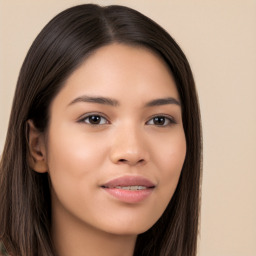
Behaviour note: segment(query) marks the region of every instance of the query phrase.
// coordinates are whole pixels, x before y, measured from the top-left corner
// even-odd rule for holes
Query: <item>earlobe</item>
[[[32,120],[28,120],[27,123],[27,140],[29,152],[27,158],[28,156],[28,162],[30,167],[35,171],[40,173],[44,173],[48,171],[48,167],[46,159],[46,147],[44,138],[43,133],[40,132],[35,126]]]

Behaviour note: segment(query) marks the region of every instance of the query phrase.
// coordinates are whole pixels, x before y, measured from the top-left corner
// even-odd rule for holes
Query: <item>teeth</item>
[[[116,186],[115,188],[126,190],[142,190],[147,188],[144,186]]]

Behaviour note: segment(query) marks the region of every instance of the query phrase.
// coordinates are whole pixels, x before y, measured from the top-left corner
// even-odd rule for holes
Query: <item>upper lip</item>
[[[153,182],[146,178],[141,176],[122,176],[109,181],[101,186],[101,187],[108,188],[113,188],[119,186],[143,186],[149,188],[153,188],[156,186]]]

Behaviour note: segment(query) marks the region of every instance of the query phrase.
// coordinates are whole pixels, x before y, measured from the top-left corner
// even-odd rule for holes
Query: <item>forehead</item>
[[[84,94],[92,96],[102,96],[116,98],[120,101],[125,100],[131,101],[132,99],[135,101],[151,100],[153,98],[174,97],[178,99],[179,97],[174,80],[168,66],[160,56],[152,51],[144,47],[133,46],[121,44],[111,44],[98,49],[83,62],[82,65],[73,72],[68,79],[54,101],[61,97],[61,102],[67,102]]]

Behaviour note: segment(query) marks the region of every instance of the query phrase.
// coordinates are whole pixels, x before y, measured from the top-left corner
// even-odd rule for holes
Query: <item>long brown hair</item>
[[[187,147],[187,153],[177,188],[166,210],[154,226],[137,238],[134,255],[139,256],[165,256],[169,255],[182,256],[196,256],[200,203],[201,161],[201,129],[199,108],[195,86],[191,70],[185,55],[175,41],[166,31],[153,21],[135,10],[121,6],[112,6],[102,7],[91,4],[86,4],[67,9],[51,20],[40,33],[32,44],[21,69],[15,93],[6,141],[0,165],[0,238],[4,243],[11,255],[20,256],[51,256],[56,255],[51,238],[51,201],[48,178],[48,174],[38,174],[29,167],[27,159],[28,155],[26,121],[32,119],[36,127],[42,132],[46,130],[49,117],[49,105],[71,73],[93,52],[104,45],[116,42],[131,45],[138,45],[146,47],[156,52],[165,60],[175,80],[182,105],[182,115]]]

